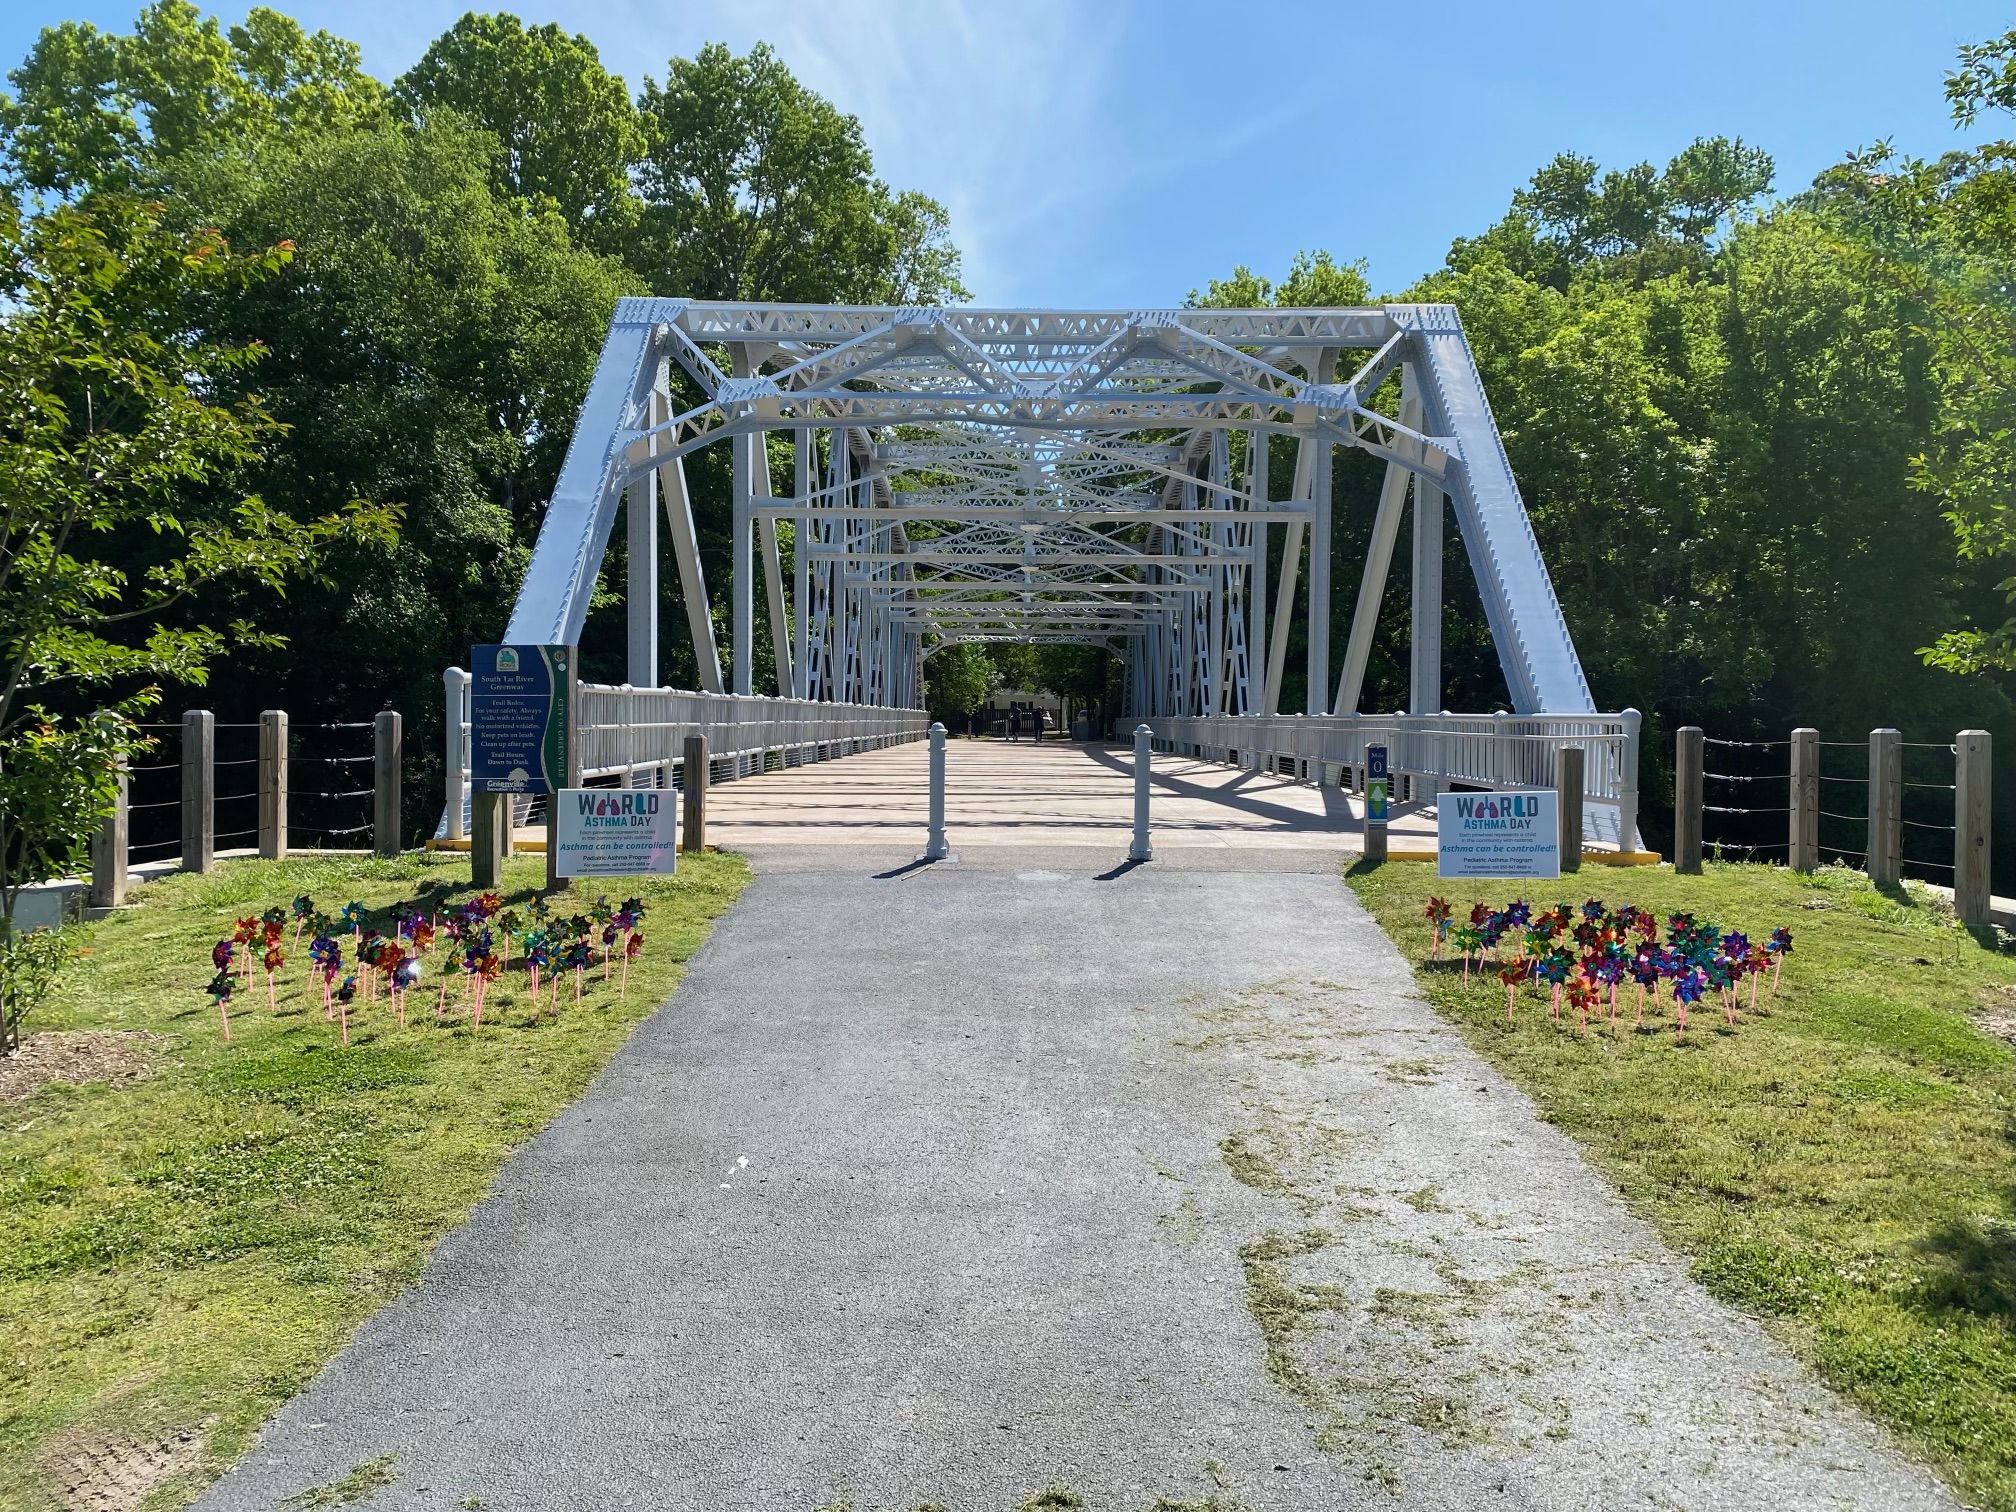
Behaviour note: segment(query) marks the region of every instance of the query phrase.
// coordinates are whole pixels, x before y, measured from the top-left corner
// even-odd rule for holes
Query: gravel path
[[[671,1005],[642,1028],[588,1095],[513,1161],[473,1220],[439,1247],[420,1286],[373,1321],[199,1506],[264,1511],[389,1453],[399,1476],[371,1508],[919,1509],[984,1512],[1082,1504],[1099,1512],[1377,1508],[1951,1508],[1954,1501],[1740,1318],[1711,1301],[1550,1126],[1412,995],[1405,965],[1335,875],[1141,868],[1108,873],[939,866],[871,881],[862,870],[761,874],[700,955]]]

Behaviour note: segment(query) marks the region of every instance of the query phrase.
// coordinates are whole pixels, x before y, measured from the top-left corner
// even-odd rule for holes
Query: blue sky
[[[1397,288],[1440,262],[1453,236],[1478,232],[1504,211],[1511,191],[1557,150],[1578,150],[1610,166],[1666,159],[1698,134],[1737,134],[1776,156],[1781,189],[1796,189],[1850,148],[1883,138],[1927,155],[1959,144],[1940,91],[1957,45],[2016,26],[2016,5],[1981,1],[1705,0],[1653,6],[1638,0],[1531,0],[1519,5],[1460,0],[1382,8],[1163,0],[729,0],[674,7],[634,0],[518,5],[520,15],[586,33],[631,85],[706,42],[772,42],[801,79],[862,119],[881,174],[895,187],[924,189],[948,204],[976,300],[995,305],[1142,306],[1168,303],[1241,262],[1278,277],[1298,247],[1369,259],[1375,289]],[[469,5],[451,0],[282,0],[279,9],[357,40],[374,72],[394,77]],[[42,26],[70,16],[125,30],[136,7],[87,0],[15,0],[0,13],[0,55],[11,69]]]

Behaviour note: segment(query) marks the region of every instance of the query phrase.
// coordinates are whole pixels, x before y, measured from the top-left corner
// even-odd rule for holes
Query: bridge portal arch
[[[1312,605],[1330,605],[1331,448],[1357,446],[1387,464],[1349,641],[1334,667],[1326,614],[1307,640],[1308,714],[1355,714],[1385,581],[1411,492],[1416,556],[1411,712],[1435,713],[1441,704],[1441,529],[1453,510],[1515,709],[1523,715],[1592,713],[1591,696],[1454,307],[1436,304],[1320,309],[1066,311],[777,305],[630,297],[619,301],[506,635],[511,641],[576,643],[622,501],[630,555],[629,682],[655,687],[661,507],[705,692],[749,694],[760,573],[781,697],[885,706],[918,705],[927,655],[959,640],[1104,644],[1126,659],[1133,715],[1181,717],[1276,716],[1305,533]],[[723,442],[733,450],[732,672],[723,678],[683,459]],[[1266,458],[1277,445],[1295,449],[1290,497],[1271,498]],[[771,476],[769,435],[791,437],[790,489]],[[788,590],[777,521],[795,531]],[[1286,546],[1270,575],[1270,532]]]

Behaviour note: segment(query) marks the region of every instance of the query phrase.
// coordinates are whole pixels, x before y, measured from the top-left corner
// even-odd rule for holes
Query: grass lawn
[[[1409,958],[1428,997],[1478,1050],[1534,1097],[1545,1117],[1573,1135],[1719,1298],[1767,1319],[1776,1337],[1937,1467],[1975,1504],[2016,1510],[2016,1222],[2012,1222],[2012,1110],[2016,1110],[2016,1059],[1977,1020],[2016,1017],[2016,966],[1957,926],[1942,899],[1921,889],[1880,892],[1859,874],[1832,867],[1807,878],[1771,867],[1711,863],[1700,878],[1670,871],[1585,869],[1578,879],[1524,885],[1439,881],[1425,865],[1356,866],[1347,880]],[[1494,975],[1474,973],[1465,992],[1459,961],[1432,961],[1424,906],[1432,893],[1450,900],[1460,922],[1474,900],[1500,907],[1522,894],[1537,907],[1592,894],[1611,904],[1690,913],[1761,941],[1778,924],[1792,928],[1795,946],[1779,992],[1728,1029],[1718,1004],[1699,1003],[1679,1044],[1665,1007],[1637,1033],[1628,1026],[1636,987],[1624,985],[1619,1025],[1579,1032],[1565,1009],[1558,1028],[1532,988],[1508,1029],[1505,990]]]
[[[141,889],[139,905],[97,925],[56,999],[28,1030],[145,1030],[149,1074],[137,1080],[47,1086],[0,1109],[0,1509],[59,1508],[70,1486],[150,1488],[146,1507],[180,1506],[240,1452],[269,1412],[303,1386],[366,1317],[415,1280],[433,1243],[464,1219],[510,1154],[580,1094],[637,1023],[661,1002],[748,875],[737,857],[683,858],[677,879],[611,879],[612,902],[635,890],[650,906],[626,999],[594,978],[578,1010],[566,981],[558,1015],[534,1013],[517,970],[492,986],[478,1036],[451,985],[446,1018],[434,1019],[438,944],[403,1031],[381,999],[354,1020],[347,1050],[305,982],[306,940],[281,970],[278,1014],[268,1011],[263,975],[233,1000],[233,1042],[225,1044],[209,996],[210,948],[236,918],[307,893],[329,914],[357,899],[386,933],[393,904],[466,899],[467,857],[233,862],[211,877],[176,876]],[[519,908],[543,879],[543,857],[511,861],[503,890]],[[555,912],[585,909],[604,888],[580,881]]]

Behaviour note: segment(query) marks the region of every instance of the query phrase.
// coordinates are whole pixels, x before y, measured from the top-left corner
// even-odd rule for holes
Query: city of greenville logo
[[[1534,818],[1538,815],[1540,805],[1538,797],[1515,795],[1494,795],[1481,798],[1458,797],[1457,806],[1459,817],[1466,820],[1473,819]]]
[[[660,808],[660,797],[656,793],[639,792],[600,795],[585,793],[577,798],[578,811],[581,816],[614,817],[657,814]]]

